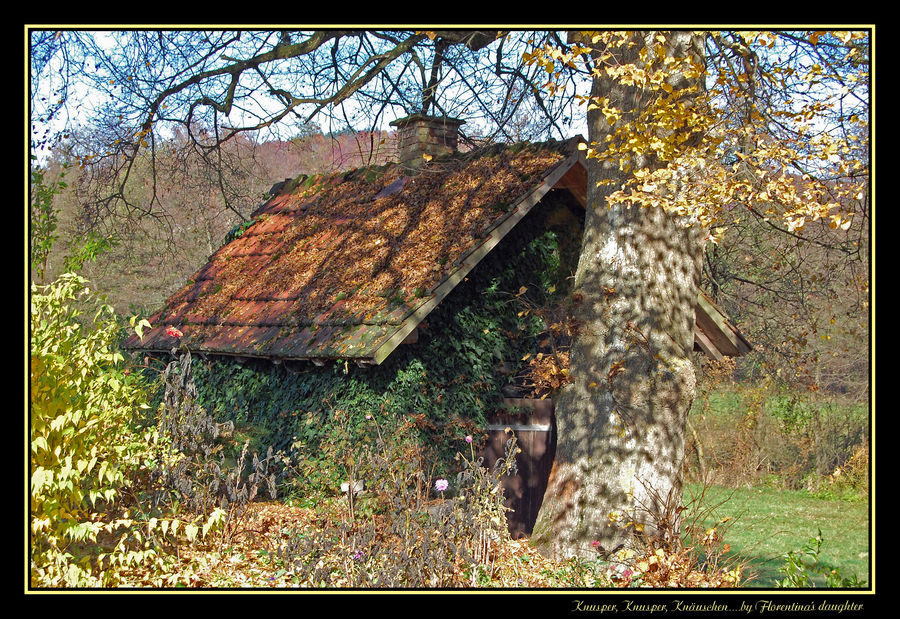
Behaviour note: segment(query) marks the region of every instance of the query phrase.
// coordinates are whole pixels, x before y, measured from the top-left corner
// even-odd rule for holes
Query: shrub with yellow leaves
[[[181,579],[184,575],[170,569],[173,559],[162,551],[164,543],[178,538],[193,543],[220,529],[223,517],[220,509],[204,519],[176,519],[148,513],[135,499],[155,464],[157,438],[154,429],[142,427],[143,412],[148,408],[149,390],[140,373],[131,371],[116,346],[119,326],[111,306],[100,303],[81,276],[69,273],[46,286],[31,287],[30,414],[30,534],[30,583],[32,587],[107,587],[121,584],[126,575],[157,586]],[[87,308],[96,311],[89,321],[81,315]],[[147,322],[142,321],[134,327],[139,334]]]
[[[48,286],[32,287],[30,380],[31,394],[30,437],[31,473],[31,572],[33,585],[96,585],[88,557],[78,556],[77,547],[88,541],[95,542],[106,529],[103,515],[117,502],[125,482],[124,471],[139,462],[146,453],[146,442],[132,422],[134,417],[145,404],[139,375],[125,371],[123,358],[114,345],[118,328],[111,307],[99,304],[92,321],[82,321],[79,308],[96,301],[82,276],[67,273]]]

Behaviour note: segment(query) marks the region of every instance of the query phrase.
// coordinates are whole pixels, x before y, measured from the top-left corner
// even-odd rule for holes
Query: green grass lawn
[[[731,547],[731,552],[747,559],[755,578],[744,586],[770,588],[783,576],[778,570],[784,563],[783,555],[790,551],[799,551],[821,529],[823,540],[819,562],[838,569],[844,577],[854,574],[861,580],[870,582],[869,509],[868,503],[817,499],[802,491],[789,491],[764,488],[735,488],[709,487],[701,505],[707,509],[714,508],[705,520],[711,525],[721,518],[729,516],[733,519],[723,538]],[[701,486],[689,483],[684,494],[686,504],[701,491]],[[816,586],[822,586],[823,580]]]

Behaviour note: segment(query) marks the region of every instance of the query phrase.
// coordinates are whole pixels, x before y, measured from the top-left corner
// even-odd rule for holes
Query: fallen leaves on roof
[[[183,344],[204,351],[291,358],[363,356],[390,335],[408,314],[427,299],[434,288],[451,273],[524,196],[528,195],[569,152],[566,141],[541,145],[493,146],[481,151],[435,160],[411,178],[397,165],[360,169],[349,173],[298,178],[260,208],[241,235],[218,250],[197,274],[167,301],[166,307],[150,320],[154,328],[137,347],[164,349],[179,343],[160,329],[168,325],[184,332]]]

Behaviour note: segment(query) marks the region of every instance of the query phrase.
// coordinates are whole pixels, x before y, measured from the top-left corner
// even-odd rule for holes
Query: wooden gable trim
[[[694,343],[709,357],[717,361],[720,361],[725,357],[715,346],[699,327],[695,326],[694,333]]]
[[[587,208],[587,170],[582,160],[580,165],[574,165],[566,172],[555,186],[555,188],[563,188],[569,190],[584,210]]]
[[[715,359],[720,359],[724,356],[740,356],[746,354],[752,350],[750,343],[730,324],[720,310],[700,290],[695,309],[696,324],[695,333],[695,342],[710,356]]]

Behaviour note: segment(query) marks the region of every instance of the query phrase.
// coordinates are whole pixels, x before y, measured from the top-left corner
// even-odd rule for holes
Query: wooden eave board
[[[718,361],[722,360],[724,356],[715,346],[700,328],[695,325],[694,334],[694,343],[709,357]]]
[[[695,310],[696,322],[695,338],[698,330],[704,337],[697,338],[697,342],[704,351],[713,358],[720,358],[720,356],[740,356],[746,354],[752,350],[751,345],[733,326],[729,324],[725,317],[706,296],[701,290],[700,290]]]
[[[570,167],[569,169],[555,185],[556,189],[568,189],[576,199],[583,209],[587,209],[587,169],[583,162],[582,157],[582,165],[574,166]]]

